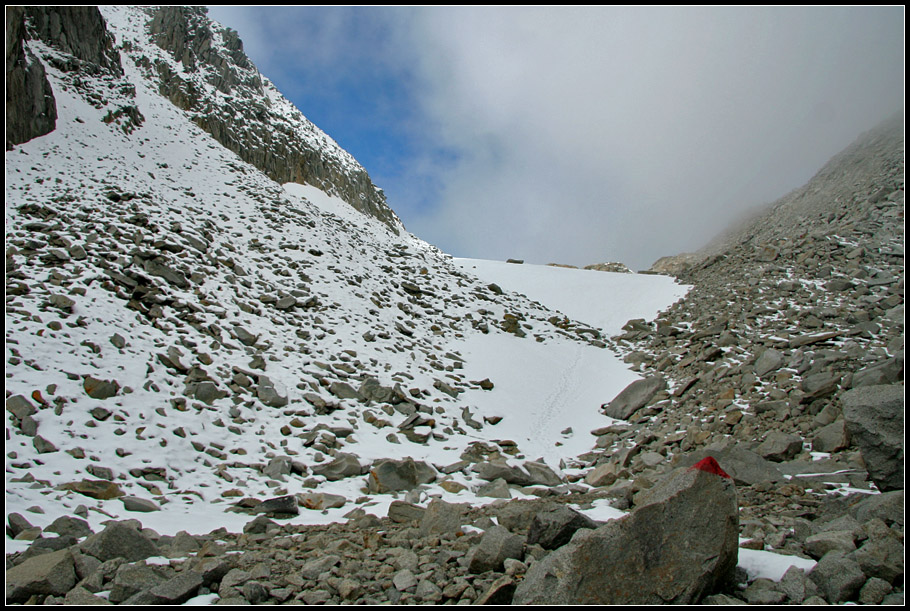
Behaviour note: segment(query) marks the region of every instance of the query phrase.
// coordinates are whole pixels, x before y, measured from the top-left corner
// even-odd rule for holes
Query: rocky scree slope
[[[115,60],[101,65],[71,56],[63,46],[29,39],[30,52],[43,59],[57,99],[58,122],[51,136],[13,149],[7,156],[7,389],[13,478],[31,486],[37,468],[51,455],[86,461],[86,472],[106,481],[130,476],[123,488],[157,495],[166,488],[192,498],[231,498],[242,484],[281,493],[266,462],[307,475],[316,463],[333,464],[329,479],[365,469],[342,448],[375,437],[403,445],[401,455],[417,456],[427,444],[444,445],[451,437],[453,462],[465,449],[461,435],[492,425],[457,399],[467,388],[492,389],[490,380],[467,380],[460,372],[463,358],[445,348],[448,342],[472,333],[509,333],[533,342],[558,338],[606,347],[586,329],[520,296],[486,285],[459,270],[448,257],[422,241],[341,204],[330,214],[300,195],[294,195],[214,141],[160,93],[157,78],[150,79],[133,35],[154,16],[112,8],[109,15],[117,41]],[[500,448],[480,443],[475,457],[519,451],[505,440]],[[201,492],[197,487],[197,468],[209,473],[220,489]],[[213,429],[223,442],[201,443]]]
[[[903,117],[895,117],[865,134],[825,166],[808,184],[776,202],[764,213],[701,252],[658,261],[656,271],[671,271],[683,282],[694,286],[687,296],[651,322],[631,320],[626,333],[614,339],[629,352],[624,359],[653,381],[647,389],[642,382],[639,403],[614,401],[606,411],[629,420],[636,436],[631,460],[621,444],[605,445],[606,473],[653,479],[662,467],[650,467],[646,458],[668,450],[689,453],[684,462],[708,453],[736,474],[743,532],[749,546],[783,548],[834,563],[833,553],[841,570],[856,573],[865,535],[847,511],[864,497],[853,490],[881,492],[874,498],[893,503],[891,553],[902,574],[904,461],[904,159]],[[843,600],[857,600],[863,580],[857,577]]]
[[[89,576],[102,582],[79,585],[95,593],[109,585],[120,564],[127,575],[145,574],[129,549],[164,551],[165,540],[130,539],[134,523],[111,523],[97,549],[73,546],[116,498],[129,512],[155,512],[167,504],[289,515],[301,507],[317,512],[345,506],[359,516],[375,503],[375,494],[404,493],[419,486],[441,494],[492,485],[499,495],[511,485],[569,487],[545,464],[529,461],[514,443],[497,437],[497,419],[474,411],[458,398],[466,389],[493,389],[490,379],[468,380],[460,371],[463,357],[446,346],[470,334],[511,334],[528,342],[576,342],[605,348],[596,333],[529,300],[463,273],[449,257],[391,224],[357,212],[320,190],[286,191],[260,170],[217,143],[191,119],[195,116],[162,97],[158,76],[147,68],[149,56],[166,63],[168,54],[140,36],[155,13],[106,7],[107,22],[93,45],[68,45],[106,22],[94,9],[27,8],[21,13],[20,39],[8,48],[27,58],[32,75],[43,75],[54,108],[52,130],[13,145],[6,155],[6,414],[7,414],[7,506],[65,507],[73,514],[43,531],[17,512],[8,514],[8,536],[35,542],[23,553],[7,557],[8,601],[44,600],[68,584],[69,575]],[[348,482],[351,494],[327,494],[318,489],[326,482]],[[18,110],[8,107],[8,124],[27,125]],[[449,456],[445,465],[402,457]],[[524,468],[505,463],[505,457],[526,461]],[[342,158],[327,138],[328,157]]]

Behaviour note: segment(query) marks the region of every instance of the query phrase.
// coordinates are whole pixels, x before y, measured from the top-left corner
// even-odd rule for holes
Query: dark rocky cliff
[[[51,87],[46,77],[43,65],[26,50],[24,43],[26,37],[24,19],[26,10],[22,7],[6,7],[6,149],[48,133],[53,130],[56,124],[56,106]]]
[[[378,218],[394,229],[400,226],[400,222],[388,206],[383,192],[374,185],[364,169],[339,148],[338,152],[314,145],[300,131],[318,131],[301,115],[287,116],[287,109],[273,103],[274,90],[244,53],[242,43],[236,32],[212,22],[202,7],[169,7],[153,9],[149,26],[153,41],[180,64],[180,70],[162,61],[154,63],[161,93],[179,107],[190,113],[194,122],[217,139],[221,144],[280,183],[291,182],[311,184],[340,197],[359,211]],[[200,88],[199,79],[211,87]]]
[[[120,52],[128,54],[169,101],[188,113],[192,121],[214,137],[219,143],[279,183],[292,182],[312,185],[339,197],[364,214],[378,218],[396,232],[404,227],[386,202],[385,196],[357,161],[308,120],[261,75],[243,51],[243,45],[237,33],[210,20],[204,8],[171,6],[129,10],[127,18],[135,22],[136,39],[115,41],[97,7],[7,7],[7,149],[54,130],[57,116],[54,94],[42,62],[51,63],[68,76],[67,85],[83,91],[84,98],[97,107],[111,106],[106,122],[116,122],[128,133],[143,123],[143,116],[134,99],[135,86],[124,79]],[[95,88],[88,76],[106,76],[107,84]],[[149,37],[164,53],[154,54],[148,44]]]

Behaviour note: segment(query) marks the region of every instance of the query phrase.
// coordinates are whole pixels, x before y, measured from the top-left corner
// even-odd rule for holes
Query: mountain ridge
[[[382,190],[375,186],[362,166],[288,102],[259,72],[243,52],[238,34],[207,19],[205,7],[167,7],[156,8],[108,7],[104,9],[107,20],[124,20],[116,50],[99,11],[90,7],[69,7],[60,13],[43,7],[11,8],[7,13],[7,74],[26,63],[22,50],[23,40],[29,37],[62,51],[89,66],[88,72],[103,71],[119,77],[121,53],[135,54],[134,61],[145,70],[147,78],[158,82],[160,93],[189,114],[190,118],[223,145],[280,183],[291,182],[314,185],[339,196],[360,212],[377,217],[396,231],[404,226],[387,204]],[[48,125],[29,130],[17,126],[29,114],[8,103],[7,130],[17,144],[49,131]],[[24,86],[8,89],[8,102],[32,98],[31,106],[38,106],[41,93]],[[164,53],[155,53],[153,47],[139,43],[149,36]],[[98,48],[72,41],[105,41]],[[40,74],[32,78],[41,83]]]

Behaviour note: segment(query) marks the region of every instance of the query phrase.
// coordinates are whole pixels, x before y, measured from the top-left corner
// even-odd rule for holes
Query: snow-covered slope
[[[165,534],[209,531],[221,525],[237,531],[250,516],[226,511],[243,498],[263,499],[286,495],[330,495],[294,519],[303,523],[337,519],[358,506],[381,515],[397,495],[369,492],[365,471],[378,459],[411,457],[434,466],[434,479],[410,496],[416,501],[432,496],[477,503],[492,501],[471,464],[495,456],[516,464],[542,457],[564,480],[573,473],[575,456],[593,447],[590,429],[611,423],[597,409],[635,378],[608,346],[613,318],[576,322],[542,304],[577,281],[574,271],[528,266],[522,270],[549,282],[542,293],[518,295],[492,265],[477,273],[421,240],[352,209],[347,203],[310,185],[280,185],[224,147],[166,98],[134,57],[150,56],[157,47],[142,39],[144,12],[104,9],[121,56],[124,75],[93,78],[84,69],[66,70],[67,54],[33,40],[28,45],[44,61],[59,111],[56,130],[7,151],[5,212],[7,265],[6,356],[7,421],[6,507],[42,527],[61,514],[79,512],[95,527],[112,516],[136,516],[130,497],[152,502],[158,509],[140,515],[143,524]],[[609,313],[620,302],[624,318],[650,317],[683,295],[684,289],[656,276],[643,277],[630,295],[625,275],[589,272],[588,297]],[[112,482],[121,495],[106,499],[71,489],[84,480]],[[351,454],[362,471],[336,479],[319,468]]]

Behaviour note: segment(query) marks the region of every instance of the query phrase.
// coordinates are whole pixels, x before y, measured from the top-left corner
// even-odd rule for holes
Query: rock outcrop
[[[43,66],[23,44],[26,38],[25,17],[26,13],[24,7],[6,6],[6,149],[50,132],[56,127],[57,110],[52,88],[47,79]]]
[[[140,61],[149,65],[150,73],[157,77],[161,93],[190,115],[191,119],[226,147],[279,183],[293,182],[314,185],[328,193],[337,195],[356,209],[379,219],[397,231],[402,228],[401,222],[387,204],[382,190],[375,186],[362,166],[292,106],[256,68],[244,53],[242,42],[236,32],[210,20],[204,7],[166,6],[149,10],[150,18],[148,23],[153,41],[170,56],[170,61],[143,57]]]
[[[606,262],[602,263],[592,264],[584,266],[585,270],[603,271],[615,273],[634,273],[626,265],[620,262]]]
[[[41,41],[59,50],[77,60],[76,65],[66,66],[70,69],[82,67],[82,64],[88,64],[87,71],[106,72],[118,76],[123,74],[119,53],[115,48],[114,38],[107,29],[106,24],[97,7],[77,6],[63,6],[57,7],[38,6],[25,8],[30,37]]]

